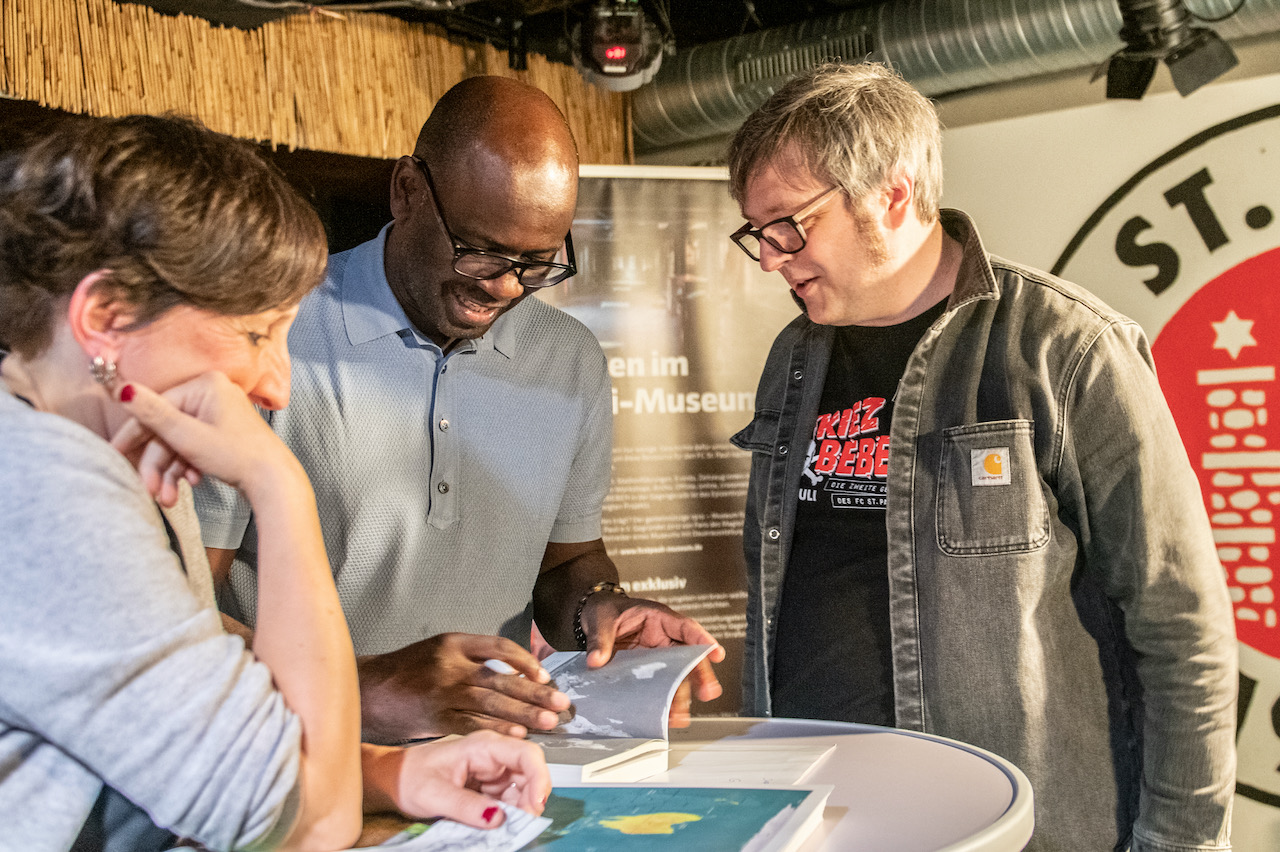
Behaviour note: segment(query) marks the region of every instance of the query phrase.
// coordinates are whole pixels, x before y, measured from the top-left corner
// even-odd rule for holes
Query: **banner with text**
[[[579,275],[540,296],[584,322],[602,342],[612,380],[615,443],[612,487],[604,509],[604,540],[629,593],[657,600],[699,620],[725,646],[728,657],[716,670],[726,692],[716,703],[695,705],[698,714],[733,714],[740,708],[742,645],[745,628],[745,574],[740,542],[750,457],[727,440],[751,420],[760,372],[774,337],[798,312],[781,277],[766,275],[727,238],[742,222],[721,169],[661,169],[637,167],[582,178],[573,230]]]

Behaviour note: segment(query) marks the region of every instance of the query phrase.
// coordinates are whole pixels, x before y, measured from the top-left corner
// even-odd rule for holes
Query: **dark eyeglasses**
[[[800,221],[812,214],[828,201],[840,187],[836,185],[824,192],[794,215],[776,219],[758,228],[752,228],[748,221],[729,237],[754,261],[760,261],[760,241],[768,242],[777,251],[787,254],[795,254],[805,247],[807,240],[804,229]]]
[[[459,274],[477,280],[488,280],[500,277],[513,270],[520,284],[529,289],[549,287],[561,282],[577,273],[576,262],[571,233],[566,234],[563,248],[556,258],[563,256],[566,262],[534,261],[509,256],[468,245],[453,234],[448,225],[429,170],[425,162],[415,156],[413,160],[421,169],[425,177],[442,226],[453,247],[453,270]]]

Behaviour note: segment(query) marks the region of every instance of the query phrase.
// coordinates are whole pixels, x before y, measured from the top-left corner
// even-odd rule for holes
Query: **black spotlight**
[[[596,0],[587,11],[584,21],[574,27],[572,50],[574,65],[588,82],[613,91],[627,91],[635,89],[651,80],[660,67],[664,45],[658,26],[647,18],[638,0]]]
[[[1123,22],[1120,34],[1126,46],[1111,56],[1095,75],[1107,74],[1106,97],[1112,98],[1141,99],[1154,75],[1158,62],[1163,61],[1169,69],[1173,83],[1181,95],[1186,96],[1237,65],[1238,60],[1226,42],[1210,29],[1191,25],[1192,16],[1181,0],[1118,0]]]

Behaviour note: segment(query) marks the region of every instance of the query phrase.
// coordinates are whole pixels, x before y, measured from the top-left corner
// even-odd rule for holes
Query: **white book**
[[[712,852],[796,852],[822,821],[831,786],[799,788],[697,787],[668,787],[618,784],[570,788],[552,793],[542,817],[533,817],[504,804],[509,821],[495,830],[476,829],[442,820],[428,828],[419,824],[381,845],[405,852],[565,852],[622,848],[683,850],[690,849]]]
[[[835,744],[814,742],[804,738],[793,738],[779,741],[735,740],[695,744],[680,743],[670,746],[668,771],[650,781],[676,785],[787,786],[802,783],[818,764],[835,750]]]
[[[620,783],[640,781],[665,771],[669,767],[667,742],[660,739],[613,737],[590,738],[531,733],[528,738],[543,747],[553,786],[573,786],[591,783]]]
[[[831,786],[798,787],[660,786],[643,784],[567,787],[554,791],[542,816],[552,822],[535,841],[521,848],[526,852],[551,852],[576,850],[641,849],[701,850],[708,852],[795,852],[821,823]]]

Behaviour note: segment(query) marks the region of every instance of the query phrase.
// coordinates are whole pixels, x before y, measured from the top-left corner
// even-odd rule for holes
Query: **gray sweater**
[[[127,461],[96,435],[63,417],[37,412],[0,389],[0,852],[38,852],[69,849],[105,784],[148,813],[156,824],[213,849],[266,848],[288,831],[296,811],[301,726],[273,687],[269,670],[256,661],[240,639],[226,634],[208,598],[208,568],[197,542],[181,543],[192,583],[170,545],[158,510]]]

